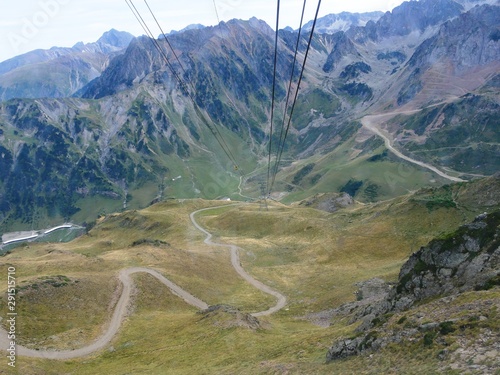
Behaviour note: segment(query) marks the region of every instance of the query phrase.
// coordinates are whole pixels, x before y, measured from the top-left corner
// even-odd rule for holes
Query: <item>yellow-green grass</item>
[[[118,283],[116,279],[107,277],[101,273],[94,274],[89,273],[76,277],[68,277],[64,275],[55,275],[40,277],[22,282],[18,286],[18,292],[16,296],[17,307],[16,312],[21,318],[17,320],[16,331],[19,338],[16,343],[33,348],[61,349],[76,348],[83,346],[102,334],[116,299],[113,295]],[[6,306],[2,302],[1,310],[6,312]]]
[[[166,287],[149,275],[134,275],[136,289],[133,295],[130,314],[111,344],[111,349],[84,358],[67,361],[53,361],[19,358],[18,373],[29,374],[126,374],[292,374],[371,373],[415,373],[416,366],[430,374],[439,366],[434,352],[405,352],[413,346],[390,347],[370,357],[361,357],[328,365],[324,364],[327,348],[337,338],[352,335],[354,327],[340,320],[328,328],[317,327],[303,318],[306,314],[336,307],[345,302],[354,300],[355,283],[373,277],[395,282],[401,265],[411,253],[436,236],[447,233],[475,214],[474,210],[443,208],[432,210],[406,196],[391,201],[359,207],[331,214],[311,209],[271,204],[268,211],[261,211],[258,204],[246,204],[203,211],[196,219],[215,234],[217,241],[237,244],[243,248],[240,255],[243,267],[256,278],[286,295],[289,303],[284,310],[263,319],[263,329],[255,331],[244,328],[221,328],[170,293]],[[204,235],[192,227],[189,212],[224,203],[194,200],[164,202],[142,210],[107,216],[86,236],[67,244],[32,244],[20,248],[0,259],[0,274],[5,274],[8,266],[15,265],[19,285],[32,284],[40,277],[63,275],[72,280],[80,280],[78,288],[72,285],[66,294],[56,295],[60,287],[38,296],[39,306],[68,303],[69,307],[61,306],[52,314],[60,320],[58,327],[71,327],[68,331],[51,332],[50,322],[36,324],[48,309],[31,310],[31,304],[23,308],[22,317],[31,331],[28,341],[33,344],[69,347],[75,343],[77,329],[86,332],[80,340],[89,343],[103,329],[110,316],[116,277],[120,269],[132,266],[153,267],[191,293],[210,304],[227,303],[248,312],[264,310],[273,305],[275,300],[247,284],[233,271],[227,249],[203,244]],[[91,323],[66,310],[78,305],[67,298],[71,293],[88,302],[95,297],[96,286],[104,289],[98,299],[103,303],[84,305],[82,314],[96,315]],[[57,340],[47,341],[49,335],[57,335]],[[148,240],[134,247],[137,240]]]
[[[378,186],[376,200],[390,199],[427,186],[441,186],[449,181],[424,168],[399,159],[391,159],[372,162],[368,160],[373,155],[382,153],[386,149],[382,146],[368,154],[362,154],[353,136],[351,139],[337,147],[332,151],[325,154],[314,155],[281,170],[276,179],[275,191],[285,190],[287,186],[286,181],[290,182],[300,169],[309,164],[314,163],[314,169],[301,180],[299,187],[295,189],[282,200],[289,203],[304,199],[317,193],[340,191],[349,180],[365,181],[365,185],[374,184]],[[361,193],[357,198],[364,201],[371,201]],[[312,176],[322,176],[315,183],[311,182]]]
[[[374,277],[381,277],[388,281],[396,281],[401,266],[411,253],[435,237],[452,230],[461,224],[463,219],[455,210],[441,209],[430,212],[427,208],[408,202],[407,197],[375,205],[368,205],[349,211],[333,214],[302,208],[291,208],[281,205],[271,205],[269,211],[260,211],[258,205],[235,206],[216,216],[201,216],[199,221],[220,237],[221,242],[236,243],[244,249],[241,255],[242,264],[253,276],[279,290],[289,298],[289,310],[280,314],[295,315],[323,309],[354,299],[355,283]]]
[[[210,304],[224,303],[235,305],[246,311],[262,311],[274,304],[274,299],[250,286],[236,274],[230,263],[228,250],[205,246],[198,238],[191,243],[191,249],[184,250],[161,243],[157,246],[148,245],[130,246],[133,239],[154,238],[154,230],[136,228],[137,232],[129,230],[128,237],[119,228],[113,235],[104,224],[87,237],[81,238],[69,244],[31,244],[20,248],[4,258],[0,267],[5,275],[8,266],[15,266],[18,285],[23,289],[19,296],[19,313],[26,317],[19,324],[25,338],[35,346],[73,347],[75,332],[85,331],[88,324],[95,330],[79,338],[85,343],[100,334],[112,310],[111,297],[118,283],[116,277],[120,269],[132,266],[141,266],[155,268],[179,285]],[[44,279],[53,279],[60,275],[71,280],[69,284],[62,287],[55,287],[50,284],[44,283]],[[63,331],[65,338],[53,337],[52,341],[47,341],[46,336],[54,336]],[[87,325],[81,318],[86,315],[94,317]],[[154,210],[149,214],[161,222],[161,215],[155,215]],[[54,316],[60,317],[56,324],[52,324]],[[95,237],[102,237],[96,242],[92,242]],[[130,213],[120,216],[126,219]],[[63,327],[69,327],[66,333]]]
[[[72,373],[85,375],[98,373],[119,374],[131,373],[136,374],[307,374],[436,374],[440,373],[460,374],[456,372],[439,370],[445,365],[438,358],[439,352],[445,347],[441,345],[424,346],[422,340],[392,344],[377,352],[325,364],[325,354],[332,340],[352,335],[352,327],[336,325],[326,329],[312,326],[306,322],[288,319],[268,318],[269,328],[255,331],[241,328],[222,329],[212,321],[165,297],[165,301],[153,306],[150,299],[156,292],[155,285],[150,284],[149,276],[141,276],[138,282],[138,290],[144,296],[136,299],[138,308],[127,320],[123,331],[113,342],[110,350],[90,358],[67,361],[50,361],[21,359],[20,369],[36,369],[40,372],[23,372],[30,374],[59,374]],[[477,295],[470,293],[452,302],[454,306],[476,300]],[[492,290],[479,295],[480,299],[499,299],[499,290]],[[401,326],[397,322],[405,313],[399,313],[390,318],[390,327]],[[472,339],[479,334],[477,330],[458,334]],[[454,348],[454,335],[446,336],[446,341]],[[425,306],[414,311],[413,315],[425,313]],[[447,319],[446,315],[439,318]]]

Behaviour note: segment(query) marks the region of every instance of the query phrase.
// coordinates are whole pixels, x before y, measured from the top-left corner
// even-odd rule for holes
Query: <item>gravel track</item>
[[[256,317],[270,315],[280,310],[285,306],[287,301],[285,296],[259,281],[255,279],[245,271],[241,265],[239,255],[239,250],[243,250],[239,247],[234,245],[218,243],[212,241],[212,234],[198,224],[195,219],[195,215],[200,212],[207,211],[213,209],[228,206],[224,206],[214,207],[198,210],[190,214],[191,221],[195,227],[206,235],[204,242],[208,245],[229,248],[231,255],[231,262],[237,273],[251,285],[267,294],[269,294],[276,297],[277,301],[276,305],[271,307],[267,310],[250,314]]]
[[[388,149],[394,154],[398,157],[409,162],[425,168],[430,170],[442,177],[451,181],[456,182],[464,182],[465,180],[452,176],[451,176],[435,167],[431,165],[411,158],[405,155],[395,148],[393,147],[391,139],[386,136],[377,126],[381,122],[385,121],[390,118],[398,114],[410,114],[419,112],[415,110],[413,111],[404,111],[384,114],[378,115],[372,115],[366,116],[360,120],[363,126],[370,131],[383,139],[386,147]]]
[[[187,303],[201,310],[207,309],[210,305],[195,297],[153,269],[141,267],[133,267],[124,269],[119,272],[119,279],[122,285],[122,289],[120,297],[115,307],[113,314],[105,331],[98,339],[89,345],[81,348],[70,350],[40,350],[30,349],[20,345],[16,345],[16,354],[20,356],[59,360],[65,360],[87,356],[102,350],[106,348],[119,330],[128,310],[133,284],[131,276],[136,273],[147,273],[155,277],[166,286],[169,288],[172,293],[181,298]],[[211,241],[212,235],[197,223],[194,217],[199,212],[226,206],[217,206],[196,211],[190,214],[191,221],[195,227],[207,236],[204,242],[208,245],[229,248],[231,252],[231,261],[233,266],[238,274],[249,283],[258,289],[277,298],[277,304],[264,311],[253,313],[254,317],[269,315],[283,308],[286,304],[286,297],[264,284],[255,279],[247,273],[240,264],[239,253],[240,248],[234,245],[222,244]],[[7,332],[0,326],[0,349],[5,351],[10,345],[10,341],[7,336]],[[16,316],[16,319],[22,318]]]

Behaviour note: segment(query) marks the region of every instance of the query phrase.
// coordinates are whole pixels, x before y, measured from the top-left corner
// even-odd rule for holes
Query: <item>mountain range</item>
[[[54,47],[49,50],[36,50],[0,63],[0,100],[4,101],[15,98],[68,97],[102,74],[112,58],[123,52],[133,38],[131,34],[113,29],[103,34],[97,42],[85,44],[80,42],[69,48]]]
[[[352,27],[356,26],[363,27],[370,21],[376,21],[382,17],[384,13],[377,11],[376,12],[360,13],[343,12],[338,14],[331,14],[318,19],[315,28],[315,32],[322,34],[332,34],[341,31],[347,31]],[[308,21],[303,27],[303,31],[311,32],[313,21]]]
[[[32,226],[42,227],[65,220],[92,221],[100,214],[145,206],[157,199],[228,196],[235,199],[257,198],[266,175],[268,146],[279,142],[279,130],[270,135],[273,74],[274,31],[264,22],[254,18],[247,21],[233,20],[211,27],[193,27],[167,36],[175,54],[163,38],[158,41],[172,65],[175,75],[149,38],[111,30],[95,43],[31,52],[0,64],[0,231]],[[500,7],[496,1],[425,0],[404,2],[391,12],[360,15],[332,15],[319,20],[312,42],[308,60],[272,196],[290,202],[327,192],[346,192],[363,202],[387,199],[422,186],[442,185],[449,180],[390,154],[383,141],[359,121],[366,115],[383,115],[375,126],[390,139],[393,145],[414,160],[434,166],[464,180],[496,173],[500,164],[499,131]],[[277,58],[275,129],[281,126],[298,32],[280,29]],[[220,132],[237,164],[230,161],[213,134]],[[304,59],[309,34],[304,32],[299,42],[298,63]],[[299,69],[294,70],[293,79],[297,82]]]
[[[0,342],[16,374],[164,374],[418,374],[447,373],[496,374],[500,365],[500,172],[500,2],[489,0],[423,0],[404,2],[391,12],[330,15],[318,20],[314,34],[308,22],[300,32],[289,28],[279,30],[276,51],[274,29],[259,19],[225,21],[213,27],[194,25],[155,40],[114,30],[105,33],[97,42],[28,53],[0,63],[0,271],[9,277],[0,306],[17,317],[0,323]],[[276,149],[285,132],[287,136],[282,155]],[[298,91],[301,64],[309,56]],[[287,101],[298,93],[294,109]],[[291,111],[290,129],[284,126]],[[272,162],[283,156],[275,170]]]

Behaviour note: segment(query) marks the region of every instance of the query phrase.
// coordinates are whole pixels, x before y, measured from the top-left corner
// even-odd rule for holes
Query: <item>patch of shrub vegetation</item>
[[[479,317],[474,315],[475,316],[470,316],[468,320],[470,322],[476,322],[480,321],[480,318]]]
[[[376,327],[382,326],[385,323],[395,314],[392,313],[388,313],[381,316],[379,316],[374,319],[373,318],[372,324]]]
[[[407,57],[404,53],[397,51],[390,51],[392,52],[381,53],[377,54],[377,59],[380,60],[395,60],[399,62],[399,63],[403,63],[406,59]]]
[[[350,179],[340,190],[341,194],[342,193],[344,192],[350,195],[352,197],[354,197],[362,186],[363,185],[363,181],[353,180],[355,179]]]
[[[373,331],[370,331],[364,338],[360,344],[358,345],[358,349],[361,351],[363,351],[372,347],[373,342],[378,338],[377,332]]]
[[[315,175],[311,177],[311,184],[314,185],[323,177],[323,174],[315,174]]]
[[[430,194],[423,197],[422,201],[424,201],[426,206],[429,211],[433,211],[442,208],[458,208],[453,198],[452,193],[452,188],[450,185],[446,185],[439,189],[430,191]]]
[[[344,70],[340,75],[341,80],[342,79],[352,79],[357,77],[362,73],[368,73],[372,71],[371,67],[367,64],[363,62],[357,62],[347,66]]]
[[[295,185],[299,185],[300,183],[303,179],[306,176],[314,169],[315,165],[316,164],[313,163],[309,164],[304,167],[295,174],[293,179],[292,182]]]
[[[373,90],[367,85],[364,83],[354,82],[352,83],[345,84],[340,87],[341,91],[345,92],[350,95],[350,96],[355,97],[363,101],[365,101],[370,100],[373,96]]]
[[[378,192],[380,188],[380,186],[376,184],[369,184],[365,189],[363,194],[367,199],[369,201],[373,202],[377,201],[378,196]]]
[[[89,222],[85,222],[81,225],[85,228],[85,233],[87,233],[87,234],[94,228],[97,223],[97,221],[95,220],[93,220]]]
[[[434,339],[435,339],[437,335],[436,332],[432,331],[428,331],[430,332],[426,332],[423,338],[423,343],[425,347],[430,347],[433,345]]]
[[[431,201],[428,201],[425,205],[429,211],[433,211],[438,209],[441,208],[457,208],[457,204],[450,199],[435,199]]]
[[[363,295],[362,290],[360,290],[356,292],[356,300],[359,301],[363,300]]]
[[[490,33],[489,38],[491,40],[495,42],[498,42],[496,41],[500,40],[500,30],[498,29],[496,29]]]
[[[428,265],[426,263],[419,259],[413,269],[413,273],[415,274],[419,274],[424,271],[428,269]]]
[[[156,247],[166,246],[170,246],[171,245],[167,242],[160,240],[147,239],[145,238],[146,239],[141,239],[134,241],[131,245],[131,247],[134,247],[142,245],[150,245]]]
[[[410,281],[413,275],[413,273],[411,272],[409,272],[401,278],[396,288],[397,293],[401,293],[406,289],[405,285]]]
[[[496,275],[496,276],[492,278],[487,281],[482,285],[475,288],[475,290],[479,291],[480,290],[489,290],[495,287],[496,286],[500,286],[500,275]]]
[[[407,319],[407,316],[403,316],[397,321],[397,325],[398,323],[399,325],[404,323]]]
[[[41,287],[49,285],[56,288],[67,286],[71,283],[71,279],[66,276],[62,275],[58,275],[56,276],[48,276],[40,277],[37,282],[25,286],[21,286],[17,288],[17,292],[29,289],[33,289],[37,290]],[[76,279],[74,282],[78,282]]]
[[[374,155],[366,160],[369,162],[377,162],[382,161],[386,159],[387,159],[388,154],[388,150],[384,150],[382,153]]]
[[[454,327],[454,323],[450,321],[446,321],[439,324],[439,333],[442,335],[446,335],[455,331],[457,329]]]

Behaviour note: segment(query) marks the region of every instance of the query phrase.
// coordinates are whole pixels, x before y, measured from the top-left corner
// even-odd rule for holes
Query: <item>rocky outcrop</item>
[[[327,58],[322,70],[327,73],[332,72],[337,66],[341,59],[349,55],[356,57],[359,57],[360,55],[352,41],[348,38],[344,32],[339,32],[334,34],[333,47]]]
[[[338,194],[334,193],[324,193],[320,194],[317,194],[299,203],[300,206],[309,207],[328,212],[332,213],[355,204],[354,200],[349,194],[345,193]]]
[[[246,329],[257,330],[263,328],[259,320],[250,314],[242,312],[238,309],[232,306],[226,305],[214,305],[203,311],[199,312],[202,316],[202,320],[207,320],[212,322],[215,326],[227,329],[237,327],[248,328]]]
[[[415,52],[409,62],[410,66],[418,68],[423,71],[438,61],[448,62],[453,64],[455,74],[460,74],[472,68],[485,65],[500,60],[500,33],[498,29],[500,16],[500,6],[484,5],[473,9],[443,24],[437,34],[423,43]]]
[[[351,317],[351,323],[362,321],[357,329],[358,333],[366,332],[382,321],[385,314],[408,310],[418,302],[438,297],[454,296],[467,291],[484,290],[500,285],[500,211],[493,213],[480,215],[471,223],[463,226],[445,238],[434,240],[411,256],[401,269],[398,282],[394,287],[390,288],[376,279],[361,284],[358,296],[359,301],[344,305],[330,312],[330,317],[346,315]],[[327,362],[358,354],[368,349],[375,350],[392,342],[400,342],[407,337],[412,337],[421,332],[447,332],[453,324],[453,320],[426,324],[417,324],[405,330],[379,338],[373,331],[354,338],[341,340],[334,343],[327,355]]]
[[[392,301],[394,310],[401,310],[409,307],[418,301],[441,295],[449,295],[471,290],[484,288],[497,281],[500,273],[500,211],[492,214],[484,214],[477,217],[475,221],[462,227],[457,231],[443,239],[437,239],[411,256],[401,269],[398,283],[393,294]]]
[[[398,95],[398,104],[403,105],[415,98],[423,90],[432,88],[433,95],[442,95],[446,93],[437,90],[437,87],[446,88],[446,81],[438,81],[438,77],[446,76],[453,77],[463,77],[472,72],[488,67],[493,70],[498,68],[498,62],[500,58],[500,35],[498,20],[500,16],[500,6],[483,5],[474,8],[442,24],[437,33],[420,44],[406,66],[407,85],[403,87]],[[475,87],[468,85],[467,90],[475,89]],[[427,100],[431,99],[428,93]],[[481,79],[477,84],[481,85]],[[434,77],[433,81],[428,79]]]
[[[393,318],[381,317],[383,323],[372,329],[366,334],[351,337],[334,343],[327,354],[327,361],[333,361],[355,355],[361,355],[370,353],[370,358],[378,350],[396,344],[407,345],[413,343],[413,350],[435,347],[440,366],[434,371],[441,374],[445,370],[460,370],[459,373],[495,374],[499,363],[500,344],[498,340],[498,335],[492,327],[497,324],[495,318],[499,299],[492,294],[487,295],[483,294],[481,298],[465,303],[457,304],[458,296],[445,297],[424,305],[420,308],[397,315]]]

